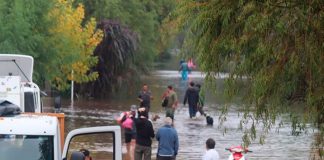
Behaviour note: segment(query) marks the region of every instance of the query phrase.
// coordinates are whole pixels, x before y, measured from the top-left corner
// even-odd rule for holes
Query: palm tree
[[[94,67],[92,71],[95,71],[99,73],[99,76],[97,80],[78,87],[79,93],[84,95],[85,94],[92,97],[104,97],[108,95],[114,88],[113,86],[118,83],[119,79],[132,70],[132,64],[134,60],[134,55],[136,51],[138,43],[138,36],[127,27],[121,25],[120,22],[112,20],[104,20],[99,23],[97,27],[104,31],[104,35],[103,39],[96,48],[93,54],[98,57],[98,63],[96,67]]]

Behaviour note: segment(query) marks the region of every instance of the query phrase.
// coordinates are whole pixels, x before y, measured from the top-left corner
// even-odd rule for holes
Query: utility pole
[[[71,75],[72,79],[71,84],[71,106],[73,106],[74,98],[74,75],[73,77],[74,73],[72,69]]]

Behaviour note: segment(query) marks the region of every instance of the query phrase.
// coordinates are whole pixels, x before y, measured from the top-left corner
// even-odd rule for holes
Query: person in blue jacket
[[[157,155],[157,160],[175,160],[178,152],[179,144],[177,131],[172,127],[172,120],[170,117],[166,117],[165,120],[165,125],[158,129],[156,136],[157,141],[159,142],[158,146]]]
[[[189,70],[187,62],[186,62],[183,60],[180,61],[180,66],[179,71],[181,71],[182,80],[187,80],[188,78],[188,72]]]

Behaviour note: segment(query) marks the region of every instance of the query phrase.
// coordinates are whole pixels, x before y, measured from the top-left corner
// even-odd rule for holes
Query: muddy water
[[[205,109],[214,119],[214,127],[206,126],[205,117],[201,116],[194,120],[191,120],[188,115],[188,107],[180,105],[175,114],[175,127],[179,135],[180,147],[177,159],[190,160],[197,160],[201,158],[205,150],[205,142],[207,138],[214,138],[216,141],[216,150],[219,152],[221,159],[227,159],[229,152],[224,150],[226,147],[242,144],[242,131],[238,129],[240,118],[240,114],[239,110],[240,102],[234,102],[230,106],[226,122],[220,127],[218,122],[218,118],[221,108],[224,104],[223,98],[219,95],[207,94]],[[66,115],[66,123],[67,131],[77,128],[93,126],[112,125],[116,124],[114,119],[123,111],[128,110],[131,104],[138,104],[136,98],[139,87],[133,88],[121,96],[118,96],[113,99],[99,100],[76,101],[72,107],[68,102],[64,105],[63,110]],[[304,160],[309,158],[311,148],[314,137],[312,131],[308,134],[302,134],[297,137],[291,135],[290,123],[287,116],[280,117],[284,123],[283,127],[278,131],[274,129],[266,135],[265,144],[261,146],[257,141],[253,141],[249,148],[254,152],[245,155],[250,159],[266,159],[270,160],[287,159]],[[158,114],[161,118],[165,115],[160,105],[162,93],[165,91],[167,85],[173,84],[181,103],[188,83],[189,82],[180,80],[180,74],[176,71],[154,71],[151,76],[142,77],[142,82],[148,84],[153,94],[154,98],[152,105],[151,114]],[[189,79],[199,83],[203,83],[203,75],[199,72],[192,72]],[[155,129],[161,127],[163,123],[162,118],[152,123]],[[154,160],[157,149],[157,143],[154,139],[152,154]],[[220,83],[228,75],[220,73],[219,78]],[[123,152],[126,153],[126,147],[123,145]]]

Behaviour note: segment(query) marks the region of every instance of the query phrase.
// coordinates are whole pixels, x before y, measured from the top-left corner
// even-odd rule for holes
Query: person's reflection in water
[[[85,158],[85,160],[92,160],[92,156],[91,158],[90,153],[87,149],[81,149],[80,152],[82,152],[84,154]]]

